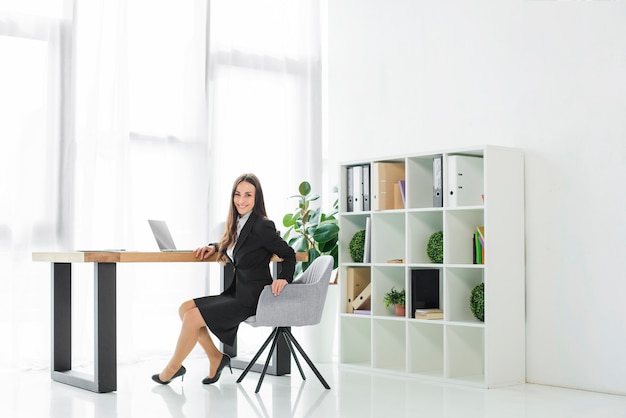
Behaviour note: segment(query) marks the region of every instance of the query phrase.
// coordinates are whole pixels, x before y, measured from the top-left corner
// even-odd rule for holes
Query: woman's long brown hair
[[[237,222],[239,215],[235,206],[234,199],[237,186],[242,182],[247,182],[255,187],[255,201],[253,211],[258,217],[267,217],[262,188],[259,180],[256,175],[250,173],[246,173],[239,176],[235,181],[232,188],[230,199],[229,212],[226,222],[225,231],[218,245],[219,250],[217,260],[222,263],[226,263],[228,259],[226,255],[227,249],[235,244],[237,237]]]

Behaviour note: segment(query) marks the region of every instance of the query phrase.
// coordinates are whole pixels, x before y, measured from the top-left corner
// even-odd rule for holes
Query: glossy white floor
[[[118,367],[118,389],[115,393],[97,394],[51,381],[47,371],[0,372],[0,416],[13,418],[20,417],[86,418],[91,417],[312,417],[460,417],[467,418],[480,417],[535,418],[576,417],[603,418],[626,417],[626,397],[531,384],[526,384],[487,390],[435,383],[381,374],[371,374],[347,370],[333,363],[319,364],[319,368],[332,388],[326,391],[307,366],[303,365],[307,380],[302,381],[295,367],[292,376],[267,376],[258,395],[254,393],[259,374],[251,372],[241,385],[235,382],[242,370],[234,369],[232,375],[226,370],[219,382],[213,385],[201,385],[207,366],[203,359],[188,359],[186,366],[188,371],[184,381],[177,379],[167,386],[156,385],[149,377],[162,367],[163,361],[152,361]]]

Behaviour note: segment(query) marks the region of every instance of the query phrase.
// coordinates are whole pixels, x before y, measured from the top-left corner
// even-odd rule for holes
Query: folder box
[[[482,196],[484,194],[483,183],[483,158],[475,156],[452,155],[447,158],[448,174],[448,187],[447,206],[451,207],[479,205],[483,205]]]
[[[355,310],[352,304],[355,300],[365,289],[370,283],[370,267],[348,267],[346,277],[347,281],[346,286],[346,295],[347,299],[346,304],[346,312],[351,313]],[[359,306],[359,309],[370,309],[370,301],[369,299]]]
[[[353,212],[359,212],[364,210],[363,199],[363,166],[353,166],[352,169],[352,177],[353,205]]]
[[[443,207],[443,156],[438,156],[433,158],[433,207]]]
[[[356,310],[370,309],[371,302],[371,283],[369,283],[359,295],[355,297],[351,304],[353,309]]]
[[[371,177],[371,202],[372,210],[403,209],[400,199],[400,204],[396,206],[394,186],[399,184],[399,181],[405,179],[405,164],[402,162],[376,162],[372,164]]]
[[[362,189],[363,199],[363,211],[367,211],[371,210],[371,199],[370,195],[371,191],[371,170],[369,164],[364,164],[362,167],[362,180],[363,185]]]
[[[353,183],[353,167],[347,167],[346,172],[346,212],[353,212],[354,208],[354,204],[353,200],[354,196]]]

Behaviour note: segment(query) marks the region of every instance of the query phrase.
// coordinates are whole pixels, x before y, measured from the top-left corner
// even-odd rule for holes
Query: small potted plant
[[[392,287],[391,291],[387,293],[383,296],[383,302],[385,303],[386,309],[393,305],[395,309],[396,316],[405,316],[405,291],[404,289],[400,291],[396,290],[395,287]]]

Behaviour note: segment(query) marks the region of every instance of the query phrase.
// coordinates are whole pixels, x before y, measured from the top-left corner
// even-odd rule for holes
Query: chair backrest
[[[318,283],[321,278],[327,277],[326,283],[330,283],[330,276],[332,273],[332,269],[334,260],[332,256],[326,255],[317,258],[312,262],[304,273],[295,279],[292,283],[297,284],[311,284]]]
[[[285,288],[279,297],[274,297],[268,287],[262,293],[258,303],[256,316],[253,321],[245,321],[254,326],[293,326],[314,325],[320,322],[332,273],[334,260],[332,256],[325,255],[319,257],[312,262],[304,273]]]

